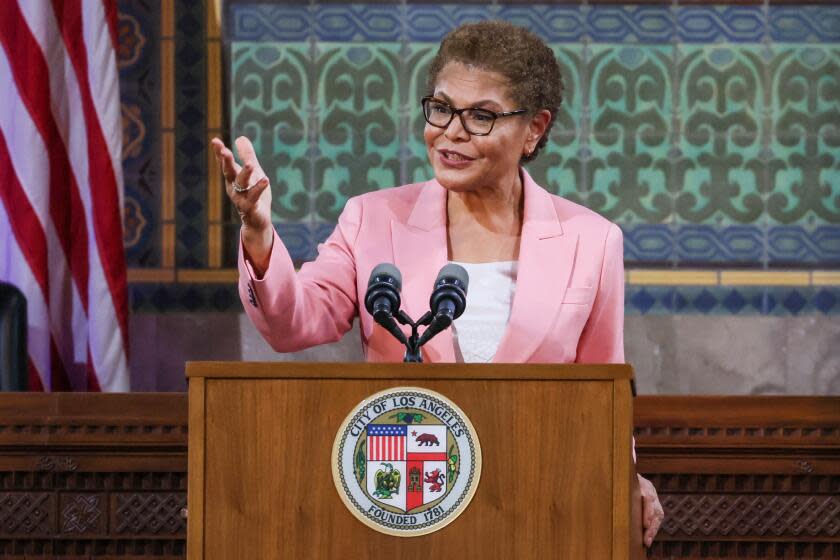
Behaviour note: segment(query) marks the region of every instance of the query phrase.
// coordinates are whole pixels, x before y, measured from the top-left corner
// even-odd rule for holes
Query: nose
[[[450,140],[459,140],[464,141],[470,139],[470,135],[465,128],[463,118],[463,113],[459,113],[451,120],[444,133],[445,137]]]

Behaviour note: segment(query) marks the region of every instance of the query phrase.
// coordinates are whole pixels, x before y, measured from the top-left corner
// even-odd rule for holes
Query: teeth
[[[467,158],[464,157],[459,154],[451,153],[452,152],[448,152],[444,154],[447,159],[458,161],[465,161]]]

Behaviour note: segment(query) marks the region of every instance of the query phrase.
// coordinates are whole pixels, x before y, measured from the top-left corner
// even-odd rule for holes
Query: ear
[[[545,133],[552,119],[550,111],[545,109],[539,111],[534,115],[529,123],[524,147],[526,154],[530,154],[535,148],[537,144]]]

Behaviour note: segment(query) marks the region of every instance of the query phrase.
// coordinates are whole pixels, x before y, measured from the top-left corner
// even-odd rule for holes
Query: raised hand
[[[249,258],[256,272],[261,275],[267,267],[273,240],[273,228],[271,220],[271,192],[268,179],[258,161],[252,144],[248,138],[241,136],[235,140],[235,147],[243,165],[236,164],[233,152],[218,138],[212,139],[211,146],[224,177],[226,192],[237,211],[242,222],[242,240]]]

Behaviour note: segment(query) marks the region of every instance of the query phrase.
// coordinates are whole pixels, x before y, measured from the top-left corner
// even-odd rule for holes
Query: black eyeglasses
[[[444,129],[448,127],[455,115],[459,116],[462,126],[471,135],[488,135],[492,130],[497,118],[527,113],[527,109],[522,109],[505,112],[496,112],[480,108],[468,108],[456,109],[445,102],[430,96],[426,96],[421,99],[425,120],[432,126]]]

